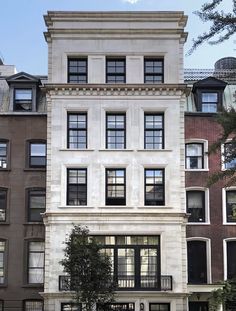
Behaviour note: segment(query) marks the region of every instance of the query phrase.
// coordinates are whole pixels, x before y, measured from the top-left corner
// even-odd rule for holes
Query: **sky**
[[[44,38],[43,33],[46,29],[43,17],[47,12],[55,10],[73,11],[184,11],[188,17],[188,21],[186,29],[188,33],[188,39],[185,45],[185,53],[189,50],[192,44],[192,40],[199,34],[209,29],[209,24],[202,22],[193,12],[200,9],[202,4],[208,0],[0,0],[0,56],[6,65],[15,65],[18,72],[23,71],[32,74],[43,75],[47,75],[47,45]],[[185,56],[184,61],[184,68],[206,68],[213,69],[216,61],[222,57],[231,56],[236,56],[236,34],[235,36],[219,45],[212,46],[206,43],[201,46],[190,56]],[[224,5],[221,9],[228,11],[232,11],[232,0],[224,0]]]

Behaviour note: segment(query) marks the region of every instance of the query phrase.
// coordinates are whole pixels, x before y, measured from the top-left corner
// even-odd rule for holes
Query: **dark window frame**
[[[185,168],[188,170],[201,170],[205,168],[204,153],[205,153],[204,150],[204,143],[202,142],[188,142],[190,143],[185,143]],[[199,156],[188,156],[187,153],[187,146],[189,145],[201,145],[202,151],[201,155]],[[190,158],[201,158],[201,167],[197,168],[191,168],[191,164],[188,168],[188,163],[187,159]]]
[[[33,169],[42,168],[46,169],[47,153],[47,144],[46,140],[40,139],[33,139],[35,140],[31,140],[27,141],[28,147],[28,154],[27,152],[28,158],[28,167]],[[35,144],[36,145],[45,145],[45,156],[41,156],[39,157],[45,159],[45,165],[37,164],[32,164],[32,158],[36,158],[36,156],[32,156],[31,153],[31,146]]]
[[[42,239],[30,239],[26,241],[26,250],[27,254],[26,259],[27,264],[26,267],[26,280],[27,284],[35,287],[39,287],[43,286],[44,282],[44,278],[45,262],[45,241]],[[44,254],[43,267],[30,267],[29,265],[30,253],[37,253]],[[31,268],[35,269],[39,269],[43,270],[43,281],[42,283],[30,282],[29,279],[30,269],[33,269]],[[40,243],[44,243],[44,248],[43,252],[39,251],[30,252],[30,243],[38,243],[36,242]]]
[[[144,83],[149,84],[147,83],[153,84],[157,84],[164,83],[164,60],[165,59],[161,58],[145,57],[144,60]],[[162,72],[160,73],[151,72],[147,72],[147,68],[146,63],[148,62],[153,62],[153,68],[155,68],[154,63],[155,62],[161,62],[162,64],[161,69],[162,67]],[[156,82],[154,81],[155,77],[161,77],[161,81],[160,82],[158,81]],[[153,77],[152,82],[148,81],[147,82],[147,77]]]
[[[29,302],[41,302],[42,304],[42,311],[44,310],[44,304],[43,300],[39,299],[24,299],[23,302],[23,311],[27,311],[26,307],[26,303]],[[29,310],[32,311],[34,311],[34,309]]]
[[[189,311],[197,311],[201,310],[199,308],[200,306],[202,311],[208,311],[208,307],[209,307],[208,301],[189,301]],[[204,309],[202,309],[203,306]]]
[[[9,140],[5,139],[0,138],[2,139],[0,139],[0,144],[5,144],[6,146],[6,152],[5,156],[3,155],[4,156],[0,156],[0,162],[5,161],[5,166],[7,167],[3,167],[4,165],[4,163],[1,163],[0,168],[0,170],[5,170],[9,169],[10,155],[9,156],[10,151]],[[5,160],[4,158],[5,157]]]
[[[106,57],[106,83],[117,84],[122,84],[126,83],[126,58],[121,56],[119,57]],[[110,73],[109,71],[108,73],[109,62],[123,62],[124,73],[120,73],[115,71]],[[123,81],[109,81],[109,77],[123,77]],[[115,65],[114,67],[116,70],[117,66],[117,65]]]
[[[106,168],[105,171],[105,181],[106,179],[105,186],[105,202],[107,206],[114,206],[118,205],[125,206],[126,204],[126,168]],[[121,183],[116,183],[112,184],[108,183],[108,171],[123,171],[124,173],[124,183],[120,184]],[[124,188],[124,197],[116,197],[117,199],[112,198],[114,197],[108,197],[108,187],[113,185],[118,186],[123,186]],[[114,203],[111,202],[114,201]],[[115,202],[116,201],[118,202]]]
[[[226,264],[227,266],[227,279],[235,279],[236,277],[236,262],[232,260],[232,253],[234,254],[234,258],[236,258],[235,252],[236,250],[236,240],[226,240],[226,244],[227,260]],[[231,249],[231,256],[229,253],[229,245],[233,245],[233,252]]]
[[[27,221],[30,222],[39,223],[43,223],[43,219],[41,216],[41,220],[32,220],[31,211],[32,207],[30,207],[30,198],[32,194],[32,192],[38,193],[38,195],[32,195],[34,196],[38,196],[42,197],[44,196],[45,198],[45,204],[44,213],[46,209],[46,189],[42,187],[33,187],[31,188],[27,188],[26,191],[27,202],[26,206],[27,212]],[[39,210],[44,210],[41,208],[36,208]],[[34,208],[33,210],[35,210]],[[44,195],[43,194],[44,192]]]
[[[0,299],[0,311],[4,311],[4,300]]]
[[[163,168],[145,168],[144,171],[144,205],[147,206],[164,206],[165,204],[165,169]],[[160,201],[159,202],[158,204],[148,204],[149,201],[153,201],[147,199],[147,193],[146,188],[149,186],[153,186],[155,187],[156,185],[161,186],[163,190],[162,189],[163,195],[163,200],[155,200],[156,202]],[[147,184],[147,177],[146,172],[149,171],[161,171],[162,173],[162,184]]]
[[[87,149],[88,145],[88,119],[87,112],[68,112],[67,117],[67,148],[70,149]],[[85,147],[81,148],[78,146],[79,144],[77,143],[77,147],[75,148],[71,148],[70,145],[70,131],[73,131],[71,130],[79,132],[81,130],[85,131],[85,138],[86,140]],[[73,115],[80,115],[85,116],[85,128],[78,128],[80,127],[74,128],[70,128],[70,116],[72,116]],[[77,137],[80,137],[78,134]]]
[[[235,207],[234,207],[229,206],[233,204],[228,203],[228,194],[231,193],[235,193],[236,195],[236,189],[230,189],[232,190],[228,189],[230,190],[226,190],[226,197],[225,195],[226,201],[225,203],[226,207],[226,222],[229,223],[236,223],[236,201],[235,203]],[[233,211],[232,210],[233,207]]]
[[[86,57],[69,57],[67,61],[67,81],[68,83],[83,84],[87,84],[88,82],[88,58]],[[72,61],[76,62],[85,61],[86,63],[86,67],[85,65],[86,71],[85,73],[78,72],[74,73],[70,72],[70,62]],[[87,82],[72,81],[71,83],[70,78],[72,76],[81,77],[85,77],[85,81]],[[78,64],[77,67],[79,67]]]
[[[6,286],[7,284],[7,266],[8,262],[7,258],[8,246],[8,241],[6,239],[0,238],[0,242],[4,242],[4,246],[3,259],[3,268],[2,266],[3,272],[3,282],[0,282],[0,288]]]
[[[206,194],[204,190],[196,190],[192,189],[194,190],[187,190],[186,193],[186,207],[187,213],[191,214],[191,215],[188,219],[188,222],[191,223],[205,223],[206,221],[206,208],[205,199]],[[192,212],[188,210],[191,209],[188,207],[189,201],[189,195],[193,193],[200,193],[201,195],[202,208],[203,214],[202,221],[200,220],[191,220]]]
[[[163,306],[167,306],[167,311],[170,311],[170,303],[164,303],[166,302],[161,303],[163,302],[153,303],[150,302],[149,305],[149,311],[153,311],[152,310],[151,306],[154,305]],[[162,310],[161,308],[160,310]]]
[[[113,302],[115,303],[111,303],[105,304],[105,309],[102,304],[97,305],[97,307],[96,311],[135,311],[135,303],[131,302]],[[116,308],[116,305],[118,307],[120,306],[121,308]],[[114,306],[115,308],[111,308],[111,306]],[[126,307],[127,308],[122,308],[124,307]],[[132,308],[131,306],[132,304]]]
[[[219,93],[218,91],[210,90],[204,90],[206,91],[201,91],[200,94],[200,100],[201,108],[201,112],[206,113],[217,113],[219,109]],[[217,96],[217,101],[215,102],[207,102],[203,101],[203,95],[205,94],[216,94]],[[212,104],[216,105],[216,111],[203,111],[203,105],[205,105],[206,104],[210,105]]]
[[[82,167],[80,168],[67,168],[67,187],[66,202],[68,206],[87,206],[88,200],[88,183],[87,172],[87,168]],[[85,204],[69,204],[70,196],[69,198],[70,191],[69,189],[70,185],[77,185],[77,200],[79,199],[79,195],[78,197],[79,192],[80,192],[78,188],[79,186],[80,185],[85,187],[85,191],[86,195]],[[81,183],[73,184],[69,182],[69,172],[70,170],[83,171],[85,172],[85,183],[83,184]]]
[[[164,113],[146,112],[144,114],[144,149],[146,149],[159,150],[164,149],[165,142],[164,139],[165,135],[164,128]],[[153,147],[153,148],[148,148],[147,147],[147,141],[146,143],[147,137],[147,133],[150,132],[160,132],[162,133],[162,137],[161,148],[155,148],[154,149],[155,145],[158,145],[154,142],[152,143]],[[149,116],[161,116],[162,118],[162,128],[158,129],[152,128],[148,128],[146,123],[146,117],[148,117]],[[154,133],[153,139],[155,137],[156,137]],[[151,144],[149,143],[148,143],[149,146]]]
[[[208,282],[208,268],[209,270],[207,259],[207,241],[203,240],[197,240],[193,239],[195,240],[188,240],[187,242],[187,246],[188,268],[188,284],[207,284]],[[195,253],[191,259],[190,258],[190,253],[191,251],[195,251]],[[192,244],[192,248],[190,251],[190,249],[189,245]],[[197,249],[198,245],[200,248],[200,250]],[[203,249],[205,252],[205,254],[202,253]],[[198,271],[198,269],[202,270],[203,271]],[[201,254],[200,258],[199,254]],[[200,261],[201,258],[201,263]]]
[[[13,111],[20,112],[32,112],[33,110],[33,98],[34,94],[33,93],[34,91],[32,87],[27,87],[27,86],[25,87],[14,87],[13,92],[14,92],[13,99]],[[31,107],[30,109],[26,109],[20,108],[22,109],[17,108],[18,104],[19,106],[24,103],[21,101],[25,101],[23,100],[17,100],[16,97],[16,92],[19,90],[24,90],[31,91],[31,100],[25,100],[27,105],[28,104],[32,106]]]
[[[161,288],[161,244],[160,235],[147,235],[147,237],[158,237],[158,244],[138,244],[140,243],[132,244],[127,244],[123,243],[123,244],[118,243],[117,239],[121,236],[115,236],[115,244],[100,244],[101,249],[113,249],[114,251],[113,255],[114,269],[114,280],[118,285],[118,250],[123,249],[130,249],[134,250],[134,287],[118,287],[118,290],[133,291],[137,290],[148,291],[152,290],[159,291]],[[156,276],[155,274],[157,284],[156,287],[141,287],[141,249],[152,249],[157,250],[156,261]],[[140,235],[130,235],[137,238],[144,237]],[[106,235],[107,238],[110,235]]]
[[[117,149],[122,149],[120,150],[126,149],[126,113],[124,112],[107,112],[106,115],[106,149],[116,150]],[[109,146],[108,137],[109,139],[109,131],[116,133],[114,137],[120,137],[119,135],[117,136],[117,133],[121,133],[122,131],[124,134],[123,138],[124,136],[123,148],[111,148],[107,147]],[[109,128],[108,125],[108,120],[109,116],[115,116],[113,117],[122,116],[124,117],[124,127],[120,129],[118,128]],[[119,143],[115,142],[115,146]]]
[[[8,199],[9,195],[8,192],[8,188],[2,187],[0,187],[0,192],[3,192],[5,195],[5,202],[4,207],[6,207],[1,209],[4,210],[5,210],[5,216],[4,220],[1,220],[0,218],[0,224],[2,223],[6,223],[7,219],[8,203]]]

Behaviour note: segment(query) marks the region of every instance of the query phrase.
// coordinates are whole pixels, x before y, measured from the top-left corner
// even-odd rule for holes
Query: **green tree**
[[[233,107],[228,110],[223,109],[217,116],[216,120],[221,126],[222,132],[217,141],[210,146],[209,150],[209,154],[216,152],[221,152],[221,147],[223,151],[223,159],[224,157],[223,163],[226,168],[227,165],[227,170],[222,170],[214,172],[208,179],[208,186],[210,186],[221,180],[223,180],[226,187],[236,184],[236,111]],[[222,148],[223,145],[226,148]]]
[[[219,10],[219,5],[224,3],[226,0],[210,0],[212,2],[206,3],[202,6],[200,10],[193,12],[204,22],[210,22],[211,24],[209,31],[202,34],[198,36],[196,40],[193,40],[193,44],[191,49],[187,53],[189,56],[198,46],[207,41],[210,44],[217,44],[229,39],[232,35],[236,33],[236,0],[232,0],[232,12],[225,13],[223,10]]]
[[[91,311],[95,304],[106,304],[112,302],[114,298],[115,285],[113,281],[111,261],[107,255],[101,251],[101,246],[97,243],[95,238],[89,236],[89,231],[87,227],[82,227],[78,225],[74,227],[65,242],[64,258],[61,262],[65,272],[70,276],[70,280],[67,282],[68,290],[73,290],[74,294],[73,300],[76,305],[82,304],[82,310]]]

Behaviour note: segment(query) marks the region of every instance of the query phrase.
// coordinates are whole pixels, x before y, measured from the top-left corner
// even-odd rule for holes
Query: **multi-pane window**
[[[14,111],[32,111],[32,98],[33,98],[32,94],[32,89],[15,89],[14,92]]]
[[[158,290],[160,287],[160,257],[159,236],[97,236],[96,239],[103,249],[108,250],[107,254],[110,256],[113,263],[114,271],[114,277],[119,289],[127,288],[140,290],[145,289],[154,289]]]
[[[232,169],[236,167],[236,158],[234,157],[236,150],[235,142],[234,144],[233,144],[229,142],[224,144],[224,167],[227,171],[227,169]]]
[[[164,63],[163,59],[157,59],[145,58],[144,61],[144,83],[163,83],[164,81]]]
[[[61,311],[81,311],[82,309],[81,304],[69,303],[62,303],[61,306]]]
[[[46,202],[46,194],[44,189],[29,189],[28,192],[28,221],[33,222],[41,222],[43,221],[42,216],[41,214],[45,212]]]
[[[204,147],[203,143],[189,143],[187,144],[186,145],[186,169],[203,169],[204,167],[204,155],[203,153]]]
[[[7,190],[3,188],[0,188],[0,222],[4,222],[6,221],[6,217],[7,203]]]
[[[87,147],[87,114],[85,113],[69,113],[68,116],[68,148],[81,149],[86,149]]]
[[[110,304],[106,304],[105,306],[101,305],[98,305],[97,307],[97,311],[133,311],[135,310],[135,306],[134,303],[112,303]]]
[[[236,190],[230,190],[226,191],[226,206],[227,222],[236,222]]]
[[[205,222],[205,192],[203,191],[199,191],[193,190],[191,191],[187,191],[186,195],[187,207],[187,213],[191,214],[190,215],[188,221],[191,222]]]
[[[44,279],[44,242],[38,241],[28,242],[28,283],[31,284],[39,284],[43,283]]]
[[[231,279],[236,278],[236,241],[227,241],[227,279]]]
[[[6,242],[1,240],[0,241],[0,284],[4,284],[5,280],[5,269],[4,265],[5,261],[6,243]]]
[[[206,242],[204,241],[188,241],[187,243],[188,255],[188,282],[192,284],[198,284],[207,283],[207,263],[206,246]]]
[[[0,169],[6,169],[7,167],[7,155],[8,143],[5,141],[0,141]]]
[[[145,169],[145,205],[164,205],[165,203],[164,188],[164,169]]]
[[[106,205],[124,205],[126,204],[125,173],[125,169],[106,169]]]
[[[193,302],[189,302],[189,309],[187,310],[192,311],[208,311],[209,309],[208,303],[207,301],[203,302],[195,301],[191,301]]]
[[[84,84],[82,83],[87,83],[87,59],[85,58],[72,58],[68,59],[68,82],[71,83],[79,83]]]
[[[164,147],[164,118],[163,114],[145,113],[144,118],[144,148],[147,149],[163,149]]]
[[[202,104],[202,112],[214,113],[217,112],[218,102],[218,93],[210,92],[212,93],[206,92],[205,92],[201,94]]]
[[[149,306],[150,306],[149,310],[152,311],[170,311],[170,304],[168,303],[150,303]]]
[[[106,83],[125,83],[126,81],[126,65],[125,58],[107,58],[106,61]]]
[[[24,311],[43,311],[43,301],[41,300],[25,300],[24,303]]]
[[[79,169],[73,168],[67,170],[67,205],[87,205],[87,169],[83,168]]]
[[[30,142],[29,147],[29,166],[32,167],[45,167],[46,165],[46,143],[44,142]]]
[[[107,113],[106,116],[106,148],[109,149],[125,149],[126,147],[126,116],[125,114],[121,114]]]

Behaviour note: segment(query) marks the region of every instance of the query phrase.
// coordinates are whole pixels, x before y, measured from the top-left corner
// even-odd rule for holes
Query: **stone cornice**
[[[105,84],[67,84],[49,84],[44,85],[43,89],[45,89],[49,95],[54,96],[181,96],[184,94],[188,94],[189,90],[185,84],[160,84],[156,85],[150,84],[112,84],[113,85]]]

